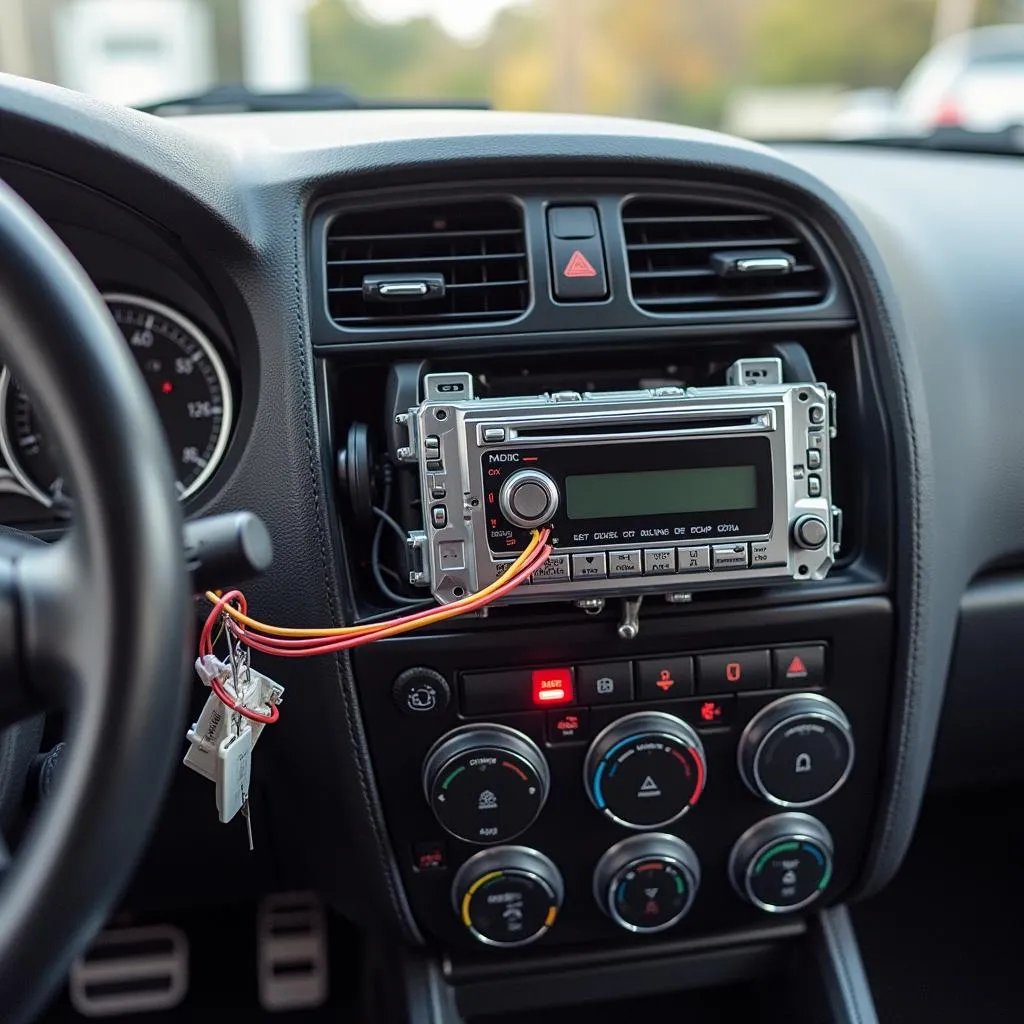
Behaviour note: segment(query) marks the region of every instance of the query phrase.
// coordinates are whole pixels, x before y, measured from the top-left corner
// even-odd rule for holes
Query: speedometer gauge
[[[183,315],[156,301],[127,294],[108,294],[104,297],[142,374],[159,415],[169,443],[176,474],[176,487],[180,500],[190,497],[211,478],[226,450],[233,419],[233,405],[230,383],[223,361],[206,335]],[[0,448],[12,473],[34,498],[46,506],[59,504],[68,497],[57,457],[29,399],[5,369],[0,380]]]

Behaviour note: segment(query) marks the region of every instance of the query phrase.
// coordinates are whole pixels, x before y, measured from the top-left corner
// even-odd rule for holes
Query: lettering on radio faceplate
[[[432,490],[443,484],[448,496],[448,521],[443,529],[428,521],[411,542],[422,555],[422,571],[414,574],[443,604],[490,584],[529,542],[534,528],[550,528],[555,557],[537,576],[537,586],[522,586],[502,600],[526,601],[762,584],[768,579],[821,580],[833,565],[840,512],[830,504],[834,397],[823,384],[756,384],[702,389],[680,388],[580,394],[570,403],[549,395],[494,399],[474,397],[472,375],[456,373],[423,380],[424,402],[409,411],[410,451],[419,452],[415,438],[438,437],[445,456],[441,469],[419,465],[421,501],[429,518]],[[815,487],[806,486],[808,451],[814,452]],[[467,556],[452,558],[460,543]],[[455,382],[460,391],[440,391]]]

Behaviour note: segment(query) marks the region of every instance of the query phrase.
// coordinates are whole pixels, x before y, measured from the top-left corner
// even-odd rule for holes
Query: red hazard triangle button
[[[786,670],[786,674],[787,678],[805,678],[808,674],[806,666],[801,657],[797,655],[792,658]]]
[[[562,272],[563,276],[567,278],[589,278],[596,277],[598,272],[590,262],[578,248],[573,252],[568,262]]]
[[[824,645],[815,644],[776,649],[773,653],[774,663],[774,685],[781,687],[818,687],[826,684],[825,671],[826,651]]]
[[[562,301],[600,300],[607,296],[607,283],[605,274],[603,249],[600,237],[596,236],[592,238],[568,239],[551,237],[551,266],[553,291],[556,299]]]

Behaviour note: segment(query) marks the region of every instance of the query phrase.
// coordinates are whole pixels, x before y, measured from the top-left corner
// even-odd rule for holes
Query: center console
[[[321,362],[324,419],[336,451],[338,529],[352,622],[427,603],[449,606],[495,583],[539,529],[554,549],[529,582],[477,613],[352,650],[352,666],[382,815],[412,918],[429,948],[444,954],[452,976],[567,957],[627,957],[794,926],[855,895],[870,852],[883,775],[894,658],[891,468],[886,422],[864,337],[827,249],[805,224],[789,236],[776,229],[766,251],[750,251],[758,215],[730,214],[730,245],[700,241],[705,214],[684,208],[685,242],[633,230],[618,198],[584,203],[588,247],[555,261],[550,213],[573,208],[571,188],[552,198],[522,188],[524,239],[513,244],[505,221],[482,251],[524,261],[519,278],[603,270],[593,294],[535,288],[522,320],[482,333],[423,321],[428,305],[442,317],[462,317],[457,304],[442,307],[442,286],[422,255],[397,274],[326,278],[344,298],[335,322],[350,332]],[[734,282],[750,260],[757,275],[819,270],[816,315],[780,317],[767,301],[759,320],[744,303],[774,293]],[[649,313],[678,300],[640,286],[658,275],[686,281],[717,274],[731,319],[681,314],[658,323]],[[347,273],[348,262],[379,270],[362,240],[379,223],[361,211],[349,246],[327,218],[328,256]],[[393,344],[368,346],[355,336],[372,316],[382,316]],[[592,344],[572,334],[572,322],[603,326]],[[634,255],[667,245],[674,263]],[[385,306],[380,290],[399,290],[404,306]],[[459,260],[462,228],[444,252]],[[702,244],[701,264],[678,262]],[[785,299],[811,292],[786,286]]]

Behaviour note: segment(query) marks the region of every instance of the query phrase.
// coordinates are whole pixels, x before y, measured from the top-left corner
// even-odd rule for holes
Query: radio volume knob
[[[800,547],[809,550],[814,550],[820,548],[828,538],[828,529],[826,523],[817,516],[805,515],[797,519],[793,527],[794,539]]]
[[[539,470],[528,469],[514,472],[503,484],[499,493],[499,506],[505,518],[514,525],[527,529],[538,527],[551,519],[557,510],[559,502],[559,492],[552,478]]]

